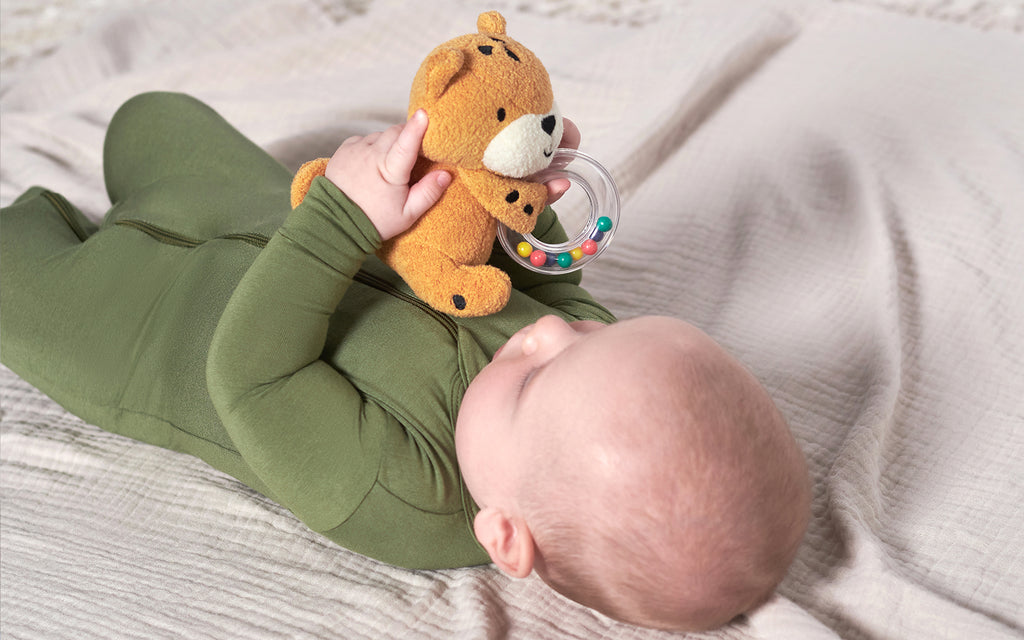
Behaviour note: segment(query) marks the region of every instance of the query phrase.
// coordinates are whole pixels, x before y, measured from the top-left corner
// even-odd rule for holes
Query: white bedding
[[[110,10],[0,83],[0,201],[5,205],[31,184],[45,184],[98,218],[107,208],[101,177],[102,132],[116,106],[135,93],[155,88],[198,95],[289,166],[330,151],[344,137],[402,120],[411,76],[427,50],[474,27],[479,10],[502,8],[511,34],[532,48],[548,66],[560,106],[584,131],[583,149],[607,165],[623,190],[624,208],[614,246],[586,273],[584,283],[623,318],[646,313],[675,314],[704,328],[745,361],[773,393],[809,458],[815,489],[811,530],[778,597],[746,620],[706,638],[1020,638],[1024,633],[1024,103],[1024,11],[1017,3],[977,2],[991,19],[958,21],[896,1],[899,13],[852,3],[603,2],[572,10],[572,3],[450,0],[429,3],[188,0]],[[5,638],[547,638],[659,638],[671,635],[618,624],[557,597],[536,580],[511,581],[492,568],[411,573],[339,549],[307,530],[285,510],[194,459],[111,435],[70,415],[6,369],[0,369],[0,634]]]

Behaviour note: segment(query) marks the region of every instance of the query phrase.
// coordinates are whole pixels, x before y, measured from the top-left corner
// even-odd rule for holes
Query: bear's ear
[[[490,11],[479,15],[477,24],[479,33],[487,36],[498,35],[505,35],[506,22],[503,16],[498,11]]]
[[[429,67],[426,90],[430,100],[436,100],[443,94],[454,77],[462,69],[464,62],[464,55],[461,50],[447,47],[440,47],[433,52],[426,63]]]

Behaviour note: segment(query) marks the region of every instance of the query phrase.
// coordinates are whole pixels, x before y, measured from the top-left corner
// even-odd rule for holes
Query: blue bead
[[[549,252],[546,254],[547,258],[545,262],[545,266],[553,266],[557,261],[557,255]]]
[[[599,242],[604,238],[604,232],[599,229],[595,229],[589,237],[592,241]]]

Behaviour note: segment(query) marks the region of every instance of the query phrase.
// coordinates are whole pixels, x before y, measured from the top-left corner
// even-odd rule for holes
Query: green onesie
[[[99,228],[58,194],[35,187],[0,214],[0,342],[3,363],[75,414],[107,430],[199,457],[289,508],[312,529],[347,548],[390,563],[411,568],[442,568],[486,563],[489,559],[472,534],[473,503],[458,472],[454,443],[455,420],[466,386],[512,333],[546,314],[611,322],[614,318],[579,287],[579,273],[548,277],[519,268],[497,248],[491,261],[511,274],[516,290],[504,311],[484,318],[458,319],[438,313],[417,299],[398,276],[373,256],[381,240],[364,213],[327,179],[317,178],[304,202],[292,212],[288,202],[290,173],[201,102],[181,94],[153,93],[134,97],[117,112],[108,129],[104,151],[105,184],[113,205]],[[541,214],[535,234],[551,243],[565,237],[550,208]]]

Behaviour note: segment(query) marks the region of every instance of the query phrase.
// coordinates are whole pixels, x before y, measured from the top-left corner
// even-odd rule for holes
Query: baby
[[[795,555],[808,521],[809,487],[804,460],[781,415],[759,383],[709,337],[683,321],[662,317],[642,317],[611,325],[590,321],[566,322],[556,316],[545,316],[514,334],[468,386],[459,414],[455,434],[459,466],[472,497],[481,508],[474,521],[474,532],[494,563],[511,576],[525,577],[535,570],[546,583],[567,597],[621,620],[649,627],[691,630],[716,628],[767,600]],[[444,174],[424,176],[402,200],[426,122],[415,117],[402,131],[345,142],[334,157],[328,175],[366,212],[384,238],[403,229],[446,182]],[[569,121],[570,145],[580,142],[574,125]],[[569,185],[553,185],[552,201]]]
[[[548,315],[515,335],[468,387],[455,431],[459,461],[467,485],[481,509],[474,522],[476,535],[496,565],[513,576],[524,577],[533,570],[559,593],[615,618],[649,627],[695,630],[715,628],[764,602],[784,575],[807,525],[809,492],[804,461],[780,415],[756,380],[707,336],[685,322],[663,317],[642,317],[607,326],[587,321],[568,324]]]
[[[701,629],[719,626],[766,600],[786,572],[807,525],[809,489],[803,458],[778,411],[757,381],[704,333],[674,318],[642,317],[618,323],[579,286],[579,273],[545,277],[517,267],[497,250],[491,260],[509,272],[516,290],[503,312],[483,318],[453,319],[424,306],[372,253],[416,222],[451,182],[444,171],[415,176],[414,167],[428,119],[421,113],[383,132],[345,140],[296,210],[288,211],[289,173],[202,103],[185,95],[158,93],[134,97],[113,117],[104,146],[104,172],[113,206],[99,227],[56,193],[34,187],[0,214],[0,268],[3,274],[0,326],[4,363],[76,414],[104,429],[198,456],[289,508],[312,529],[354,551],[412,569],[494,564],[513,576],[537,575],[562,594],[620,620],[656,628]],[[535,236],[554,242],[565,236],[548,208],[539,217]],[[562,144],[578,145],[578,131],[569,124]],[[569,186],[549,184],[552,202]]]

